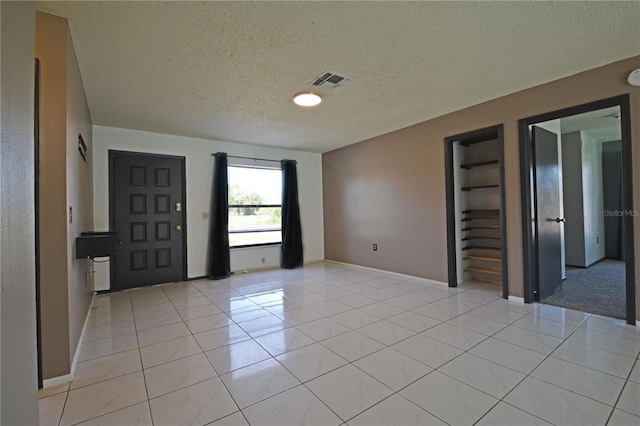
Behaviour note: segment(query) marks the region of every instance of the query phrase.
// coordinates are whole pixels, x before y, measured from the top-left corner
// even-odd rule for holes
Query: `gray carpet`
[[[624,319],[626,318],[625,285],[625,262],[621,261],[605,259],[587,268],[566,268],[567,279],[563,283],[562,291],[541,301],[543,303],[600,315]]]

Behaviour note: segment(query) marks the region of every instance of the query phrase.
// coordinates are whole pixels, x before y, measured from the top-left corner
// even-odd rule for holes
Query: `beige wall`
[[[67,130],[67,204],[73,208],[73,222],[68,224],[67,233],[69,324],[69,345],[71,357],[75,353],[93,294],[93,285],[92,278],[93,266],[91,261],[84,259],[75,259],[75,239],[82,232],[93,230],[93,178],[92,173],[93,163],[91,157],[93,152],[92,135],[92,122],[85,94],[82,80],[70,32],[67,28],[67,116],[66,120]],[[78,150],[78,139],[80,133],[87,147],[87,162],[83,160]]]
[[[92,162],[83,162],[77,149],[78,134],[82,133],[91,155],[92,127],[82,82],[66,19],[38,12],[36,18],[36,56],[41,62],[40,164],[40,201],[42,348],[43,378],[48,379],[71,373],[71,365],[91,299],[92,288],[87,284],[88,260],[75,260],[75,238],[80,232],[92,229],[93,218],[92,207]],[[69,207],[73,208],[73,222],[69,223]]]
[[[33,195],[34,187],[34,54],[35,2],[30,1],[18,2],[1,1],[0,5],[1,23],[1,142],[0,146],[1,156],[0,238],[1,288],[0,296],[1,350],[0,425],[38,425],[35,288],[35,211]]]
[[[40,61],[41,76],[40,109],[40,211],[40,246],[42,335],[42,351],[43,375],[45,379],[68,374],[70,370],[68,303],[67,283],[68,279],[66,242],[67,237],[66,168],[66,93],[67,87],[66,78],[67,72],[66,49],[66,20],[42,13],[36,13],[36,56]]]
[[[509,253],[509,294],[523,297],[523,276],[518,119],[619,95],[630,94],[631,103],[634,174],[634,193],[637,207],[640,199],[640,126],[638,119],[640,108],[640,88],[628,85],[625,80],[629,72],[640,67],[640,55],[497,99],[327,153],[323,154],[323,179],[325,223],[325,255],[327,259],[392,271],[447,282],[447,256],[444,157],[444,137],[504,123],[507,224],[507,241]],[[636,270],[640,265],[640,218],[635,218]],[[378,243],[378,252],[372,252],[372,243]]]

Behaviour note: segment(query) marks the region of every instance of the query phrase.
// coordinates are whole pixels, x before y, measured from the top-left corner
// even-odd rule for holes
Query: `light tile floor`
[[[295,270],[272,270],[236,275],[221,281],[204,280],[170,284],[96,296],[91,311],[73,382],[40,391],[40,419],[42,425],[100,424],[105,425],[208,425],[419,425],[440,424],[463,425],[587,425],[640,425],[640,331],[617,320],[544,305],[525,305],[501,300],[501,289],[479,282],[454,289],[391,275],[320,262]]]

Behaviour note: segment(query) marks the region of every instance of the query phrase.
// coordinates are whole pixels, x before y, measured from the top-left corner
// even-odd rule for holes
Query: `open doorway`
[[[624,224],[619,213],[623,211],[622,194],[622,145],[620,106],[607,108],[547,121],[533,125],[547,130],[555,135],[559,181],[559,221],[556,226],[561,233],[561,270],[562,282],[559,290],[550,295],[541,295],[539,302],[621,319],[626,318],[624,245],[622,241]]]
[[[526,119],[520,121],[521,143],[523,174],[523,223],[525,258],[525,299],[627,320],[629,324],[635,324],[635,290],[633,258],[633,208],[631,186],[631,148],[628,97],[623,96]]]

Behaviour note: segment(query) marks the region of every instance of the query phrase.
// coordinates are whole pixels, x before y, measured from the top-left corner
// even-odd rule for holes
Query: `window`
[[[229,191],[229,238],[230,248],[278,244],[282,242],[281,223],[282,174],[281,169],[234,166],[229,165],[228,169]]]

